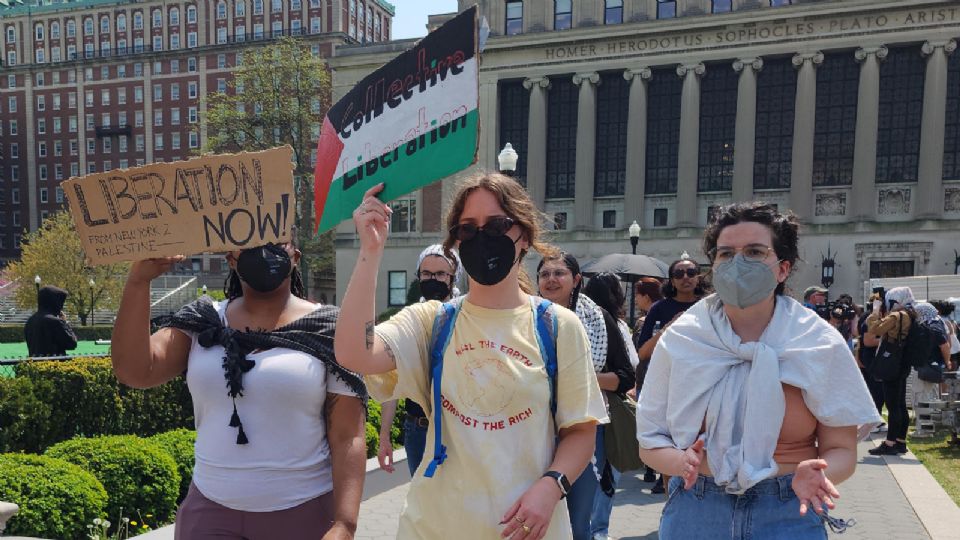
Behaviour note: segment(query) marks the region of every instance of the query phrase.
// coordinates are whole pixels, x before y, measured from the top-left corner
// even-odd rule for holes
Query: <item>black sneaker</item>
[[[889,445],[885,443],[882,443],[876,447],[872,449],[868,450],[868,454],[876,456],[889,455],[898,455],[898,444],[904,444],[902,443],[896,443],[892,445]],[[904,450],[905,453],[905,447]]]
[[[664,494],[665,490],[663,480],[663,475],[659,475],[654,485],[651,489],[651,494]]]
[[[894,446],[894,447],[896,454],[906,454],[908,450],[905,442],[897,442]]]
[[[656,472],[648,467],[644,475],[642,481],[646,483],[652,483],[656,481]]]

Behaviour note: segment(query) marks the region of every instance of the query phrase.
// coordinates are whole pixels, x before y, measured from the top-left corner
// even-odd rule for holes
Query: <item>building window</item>
[[[37,96],[37,110],[43,112],[41,111],[45,111],[45,97],[44,95],[41,95]]]
[[[263,13],[263,0],[253,0],[253,14],[256,15],[262,15]]]
[[[73,19],[69,19],[66,23],[66,34],[67,38],[76,36],[76,24]]]
[[[916,47],[890,48],[887,60],[880,65],[879,100],[876,169],[876,183],[917,182],[925,73],[925,62]]]
[[[178,26],[180,23],[180,16],[179,9],[175,7],[172,7],[169,13],[169,24],[173,26]]]
[[[946,106],[944,152],[943,179],[960,180],[960,54],[950,54],[948,61],[947,102]]]
[[[122,13],[117,15],[116,22],[116,27],[118,32],[126,32],[127,29],[126,24],[126,16]]]
[[[605,24],[619,24],[623,22],[623,0],[605,0],[604,20]]]
[[[163,150],[164,146],[164,137],[162,133],[158,133],[154,135],[155,142],[154,143],[155,150]]]
[[[134,21],[134,30],[143,30],[143,18],[142,13],[138,11],[134,13],[133,19]]]
[[[732,0],[712,0],[712,7],[711,9],[712,13],[723,13],[732,11]]]
[[[188,32],[188,48],[196,48],[198,45],[198,37],[197,32]]]
[[[163,51],[163,36],[158,35],[153,37],[153,42],[152,46],[154,51]]]
[[[510,81],[500,83],[499,110],[499,142],[498,151],[509,141],[518,155],[517,169],[514,173],[514,178],[523,185],[525,185],[526,171],[527,144],[529,115],[529,91],[523,87],[522,81]]]
[[[38,145],[38,153],[39,157],[46,157],[47,155],[47,147],[45,142],[39,142]]]
[[[568,217],[566,212],[558,212],[553,215],[554,230],[567,230],[567,217]]]
[[[600,84],[597,90],[596,131],[594,196],[623,196],[626,176],[627,124],[628,116],[622,113],[628,110],[629,90],[629,82],[625,80],[621,72],[615,72],[602,75]]]
[[[199,140],[198,133],[194,132],[190,132],[189,135],[189,147],[192,148],[198,148],[199,146]]]
[[[193,24],[197,23],[197,8],[193,5],[188,5],[186,9],[186,19],[188,24]]]
[[[20,196],[18,187],[11,189],[11,204],[20,204]],[[17,225],[19,221],[19,214],[15,212],[14,224]]]
[[[38,124],[38,130],[37,130],[40,135],[46,134],[46,119],[44,118],[40,118],[37,120]]]
[[[63,203],[65,199],[64,198],[64,192],[62,188],[58,186],[55,190],[55,201],[58,203]]]
[[[279,37],[283,35],[283,21],[272,21],[272,37],[275,38]]]
[[[673,69],[664,68],[653,71],[653,75],[648,83],[648,118],[646,140],[645,193],[654,194],[662,194],[677,193],[677,175],[680,123],[682,80]]]
[[[10,25],[6,29],[6,39],[7,43],[16,43],[16,30],[14,26]]]
[[[661,19],[676,18],[676,0],[657,0],[657,18]]]
[[[192,82],[188,82],[188,99],[196,99],[198,94],[198,87],[196,82],[190,81]]]
[[[44,40],[45,30],[43,23],[37,23],[35,26],[35,40],[40,41]]]
[[[398,307],[405,305],[407,292],[406,271],[388,271],[388,283],[389,287],[388,294],[388,306]]]
[[[15,136],[13,135],[18,135],[18,121],[13,119],[12,119],[10,120],[9,121],[9,131],[10,135]]]
[[[88,17],[89,18],[84,19],[84,36],[92,36],[94,32],[94,24],[93,19]]]
[[[771,7],[778,7],[782,6],[791,5],[793,0],[769,0],[769,3]]]
[[[564,30],[572,27],[572,0],[555,0],[554,3],[555,12],[554,17],[554,30]]]
[[[223,44],[227,43],[227,29],[222,27],[217,29],[217,44]]]
[[[607,229],[616,229],[616,210],[604,210],[602,214],[602,228]]]
[[[19,152],[19,144],[17,143],[10,143],[10,157],[13,159],[17,159],[20,157]]]
[[[110,22],[108,16],[103,16],[100,20],[100,34],[108,34],[110,31]]]
[[[170,35],[170,50],[176,50],[180,48],[180,35],[176,33]]]
[[[654,227],[666,227],[668,224],[668,210],[665,208],[655,208],[654,210],[653,221]]]
[[[523,2],[516,0],[507,0],[506,5],[506,24],[505,31],[506,35],[515,35],[521,33],[523,30]]]
[[[240,17],[245,16],[245,0],[237,0],[235,3],[235,16]]]
[[[226,62],[226,54],[222,53],[220,53],[217,57],[217,66],[220,70],[227,67]]]
[[[546,178],[546,198],[574,198],[576,155],[576,142],[578,99],[578,88],[569,76],[551,79],[551,88],[548,94],[548,122]]]
[[[792,59],[788,57],[767,61],[762,70],[757,76],[757,94],[754,173],[754,189],[768,189],[789,188],[791,179],[793,134],[797,72],[792,63]]]
[[[859,90],[860,68],[850,51],[825,55],[825,60],[817,70],[817,80],[813,171],[812,180],[814,186],[837,186],[852,185],[857,109]]]
[[[158,102],[162,101],[163,97],[163,92],[162,88],[163,88],[162,84],[153,84],[153,101]]]
[[[18,108],[17,103],[17,97],[15,96],[11,96],[9,97],[8,98],[8,112],[13,113],[17,112]]]
[[[394,201],[389,204],[393,212],[391,219],[391,232],[416,232],[417,207],[415,199],[402,199]]]
[[[225,2],[221,0],[217,3],[216,10],[216,19],[221,20],[226,19],[227,15],[227,7]]]
[[[730,191],[732,187],[736,113],[739,76],[728,63],[709,65],[702,78],[700,114],[698,192]]]
[[[907,277],[914,276],[914,260],[908,260],[900,261],[883,260],[879,261],[870,261],[869,279],[878,279],[900,277]]]
[[[152,24],[153,28],[162,28],[163,24],[163,18],[161,10],[157,9],[157,10],[152,11]]]

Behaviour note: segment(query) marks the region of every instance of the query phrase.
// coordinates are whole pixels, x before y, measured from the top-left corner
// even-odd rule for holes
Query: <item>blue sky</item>
[[[395,6],[395,16],[393,20],[393,39],[402,39],[426,36],[426,28],[427,18],[429,14],[447,13],[457,11],[457,0],[387,0]]]

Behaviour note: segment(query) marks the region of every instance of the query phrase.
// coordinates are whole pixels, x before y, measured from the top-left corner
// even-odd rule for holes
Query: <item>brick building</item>
[[[187,159],[205,144],[205,96],[227,91],[233,69],[241,63],[245,52],[283,35],[301,36],[317,55],[329,57],[337,44],[360,44],[390,40],[394,7],[383,0],[38,0],[26,1],[0,0],[0,203],[0,263],[18,258],[22,231],[35,229],[48,214],[64,207],[60,182],[72,176],[158,162]],[[221,257],[193,258],[184,271],[221,273]]]

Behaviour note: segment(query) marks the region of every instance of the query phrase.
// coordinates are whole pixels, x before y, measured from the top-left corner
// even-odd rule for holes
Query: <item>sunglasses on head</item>
[[[483,232],[488,237],[497,237],[505,235],[512,227],[515,223],[515,220],[506,216],[497,216],[489,219],[483,226],[479,226],[474,223],[464,223],[456,225],[450,229],[450,235],[460,242],[464,242],[474,239],[479,232]]]
[[[699,269],[693,268],[689,268],[685,269],[674,269],[672,273],[672,277],[676,279],[680,279],[685,276],[690,278],[695,277],[699,274]]]

